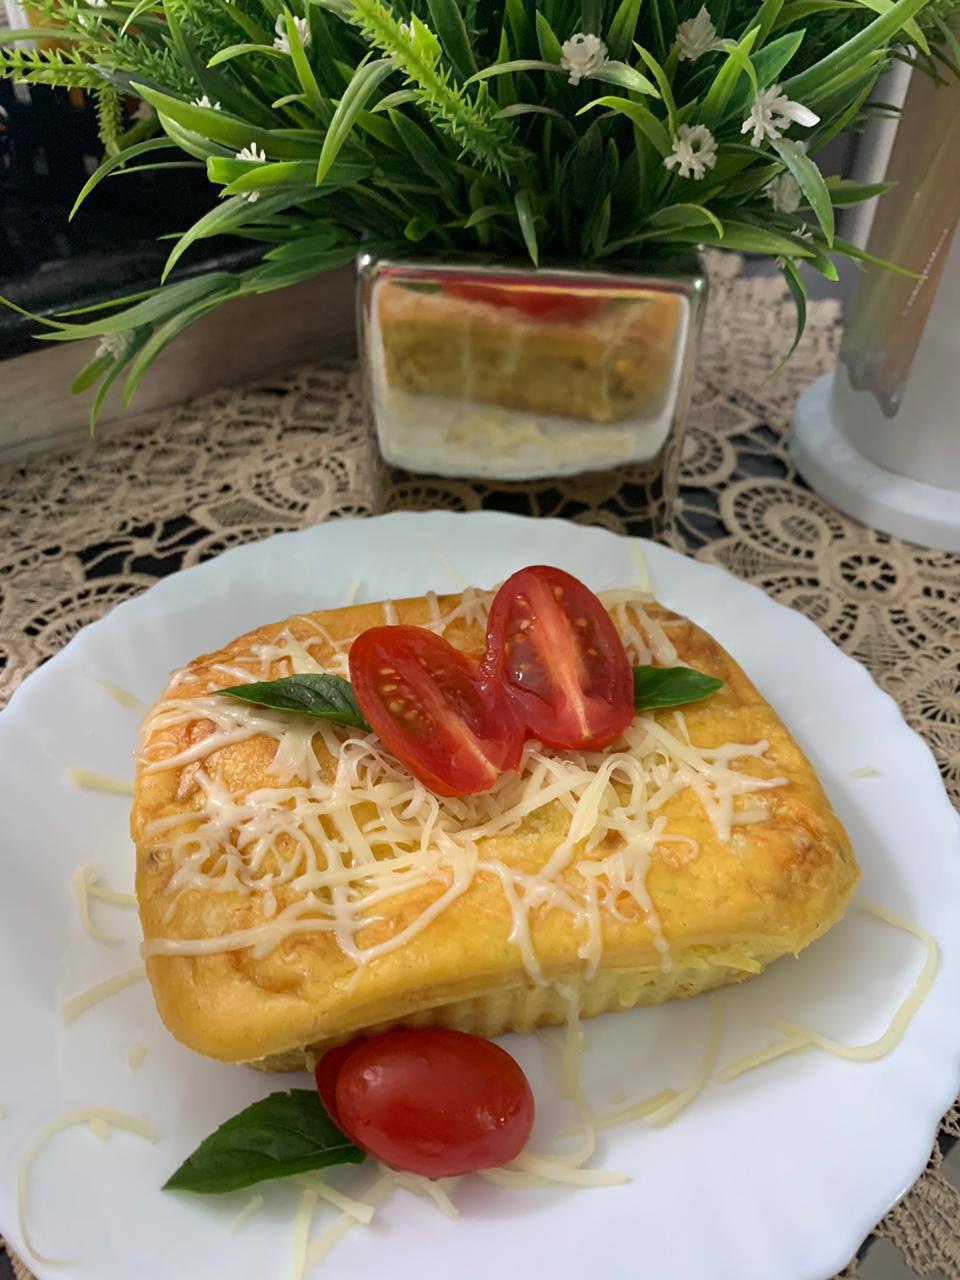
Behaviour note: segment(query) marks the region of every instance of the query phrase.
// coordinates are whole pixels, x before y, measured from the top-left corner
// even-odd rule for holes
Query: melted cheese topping
[[[16,1196],[19,1229],[25,1247],[35,1260],[48,1266],[62,1265],[61,1261],[40,1253],[34,1244],[27,1224],[29,1175],[32,1166],[43,1147],[55,1136],[68,1128],[79,1125],[87,1125],[92,1128],[94,1123],[123,1129],[143,1137],[151,1142],[155,1142],[155,1133],[150,1125],[129,1114],[106,1108],[82,1108],[67,1113],[57,1118],[38,1132],[30,1141],[22,1154],[17,1175]]]
[[[681,713],[673,734],[651,716],[639,715],[618,742],[601,752],[553,751],[528,741],[518,772],[504,773],[487,793],[459,798],[436,797],[392,757],[376,737],[214,696],[181,697],[178,684],[147,720],[141,766],[148,773],[191,766],[198,808],[152,821],[143,832],[152,850],[167,854],[172,869],[166,889],[172,920],[181,894],[192,890],[260,895],[262,924],[217,938],[147,940],[143,955],[203,955],[249,947],[257,958],[296,934],[327,930],[358,967],[406,944],[470,887],[476,876],[496,877],[512,912],[512,939],[533,982],[545,982],[531,937],[530,915],[542,907],[569,912],[582,936],[579,954],[590,977],[602,958],[601,913],[625,921],[623,907],[640,912],[668,969],[670,952],[646,886],[647,869],[658,850],[671,845],[671,857],[688,861],[698,854],[696,841],[670,831],[662,808],[681,790],[694,792],[720,840],[729,841],[735,827],[764,818],[761,793],[786,784],[784,777],[759,777],[736,768],[739,761],[766,761],[767,742],[725,744],[712,749],[692,747]],[[254,647],[250,665],[223,666],[233,680],[246,682],[284,674],[347,670],[349,640],[337,645],[320,624],[306,620],[310,635],[298,639],[286,628],[272,643]],[[482,841],[534,824],[539,811],[558,802],[570,813],[568,833],[543,868],[530,874],[485,850]],[[261,735],[277,744],[269,772],[274,784],[236,795],[204,765],[216,751]],[[637,592],[619,592],[614,609],[631,660],[675,664],[678,654],[661,624],[647,613]],[[417,917],[385,941],[365,945],[362,935],[386,899],[427,886],[436,887],[436,897]],[[441,635],[457,617],[483,624],[493,594],[467,589],[453,611],[442,617],[436,596],[428,596],[432,630]],[[184,748],[170,735],[200,721],[208,722],[208,736]],[[322,744],[336,766],[318,762],[314,742]],[[382,606],[386,623],[397,619],[394,605]],[[311,651],[320,643],[326,648],[322,666]],[[567,871],[578,872],[580,888],[571,888]]]

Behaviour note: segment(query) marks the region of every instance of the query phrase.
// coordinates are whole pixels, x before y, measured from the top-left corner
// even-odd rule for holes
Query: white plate
[[[137,962],[134,913],[98,904],[100,923],[127,934],[123,947],[101,947],[79,932],[69,878],[78,863],[92,861],[116,887],[129,888],[134,870],[124,798],[74,789],[63,778],[69,764],[129,778],[137,717],[107,697],[97,680],[103,677],[151,701],[171,668],[265,620],[343,602],[357,577],[363,600],[418,593],[494,583],[525,563],[555,562],[600,589],[637,582],[636,545],[598,529],[491,514],[432,513],[333,523],[239,548],[163,582],[87,629],[24,684],[0,720],[3,881],[0,902],[0,1104],[0,1229],[21,1248],[13,1202],[19,1152],[38,1126],[73,1106],[110,1105],[153,1121],[158,1143],[115,1132],[105,1146],[86,1129],[64,1133],[45,1149],[31,1176],[32,1225],[39,1248],[70,1265],[36,1270],[52,1280],[185,1280],[216,1275],[263,1280],[287,1275],[295,1189],[266,1184],[266,1209],[236,1236],[226,1229],[248,1194],[206,1198],[160,1192],[162,1181],[215,1125],[272,1088],[307,1082],[305,1078],[264,1076],[202,1059],[175,1044],[160,1025],[145,984],[131,988],[63,1027],[56,1012],[58,998]],[[871,1226],[922,1170],[937,1121],[960,1084],[960,829],[928,750],[862,668],[838,651],[810,622],[721,571],[644,543],[657,592],[665,603],[695,618],[733,652],[792,729],[818,769],[860,855],[864,892],[923,923],[940,941],[944,962],[936,984],[894,1054],[864,1066],[816,1054],[785,1059],[726,1085],[713,1083],[675,1123],[660,1131],[639,1124],[605,1133],[598,1159],[631,1175],[629,1184],[611,1189],[502,1191],[471,1178],[459,1187],[460,1222],[445,1221],[426,1202],[398,1192],[368,1230],[353,1231],[328,1264],[327,1274],[462,1280],[535,1271],[563,1280],[599,1273],[616,1280],[821,1280],[845,1264]],[[721,1064],[772,1039],[770,1019],[791,1016],[853,1043],[877,1036],[920,967],[918,944],[854,912],[798,961],[781,960],[764,976],[719,996],[725,1020]],[[588,1027],[585,1079],[588,1096],[599,1109],[687,1080],[702,1059],[708,1005],[695,1001],[595,1020]],[[542,1047],[534,1037],[509,1037],[508,1044],[529,1072],[538,1100],[538,1148],[569,1120],[555,1093]],[[125,1052],[136,1041],[150,1050],[140,1071],[130,1072]],[[338,1173],[338,1185],[361,1186],[370,1170]],[[863,765],[879,769],[880,777],[851,778]]]

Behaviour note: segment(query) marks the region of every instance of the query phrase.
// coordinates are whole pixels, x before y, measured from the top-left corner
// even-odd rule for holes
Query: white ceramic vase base
[[[845,513],[872,527],[914,543],[941,550],[960,552],[960,492],[909,478],[883,468],[854,450],[834,421],[833,374],[819,378],[797,401],[788,446],[800,476],[818,493]]]

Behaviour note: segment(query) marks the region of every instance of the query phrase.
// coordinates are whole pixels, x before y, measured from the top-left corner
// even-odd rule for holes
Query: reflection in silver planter
[[[533,492],[562,478],[564,492],[575,502],[578,485],[594,491],[604,473],[615,489],[624,484],[643,489],[652,533],[662,533],[676,494],[680,442],[690,396],[705,297],[705,279],[696,259],[630,272],[571,269],[531,269],[480,260],[392,261],[365,255],[358,260],[359,323],[368,405],[377,451],[389,474],[381,506],[391,506],[389,488],[417,476],[472,479],[504,495]]]

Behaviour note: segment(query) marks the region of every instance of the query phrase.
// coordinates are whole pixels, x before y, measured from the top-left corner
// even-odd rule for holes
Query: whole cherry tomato
[[[534,1102],[527,1079],[513,1057],[491,1042],[453,1030],[398,1028],[355,1044],[340,1062],[336,1077],[334,1118],[347,1135],[366,1152],[394,1168],[436,1179],[503,1165],[519,1154],[528,1140],[534,1117]],[[324,1061],[317,1066],[318,1082]]]

